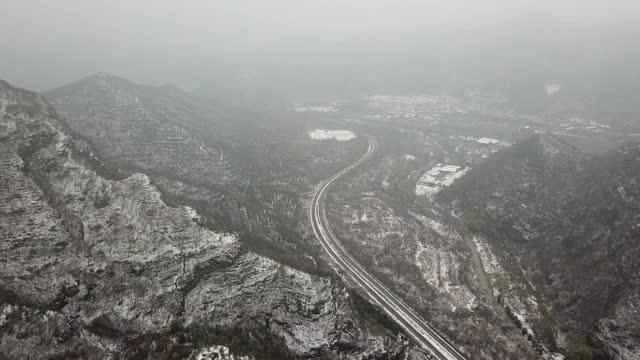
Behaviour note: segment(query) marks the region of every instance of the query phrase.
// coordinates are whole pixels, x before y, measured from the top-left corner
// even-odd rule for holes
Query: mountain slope
[[[246,250],[234,233],[216,232],[203,226],[203,220],[192,208],[167,206],[148,176],[139,173],[127,176],[105,165],[90,143],[70,132],[66,124],[41,96],[0,83],[0,244],[3,255],[0,260],[0,351],[5,359],[102,358],[116,356],[127,358],[155,358],[164,354],[181,359],[202,346],[227,345],[240,354],[260,354],[260,358],[318,357],[345,358],[408,356],[415,359],[423,356],[409,348],[377,319],[358,296],[351,296],[339,282],[298,271]]]
[[[307,123],[298,119],[246,112],[166,86],[158,87],[141,85],[111,75],[97,74],[46,93],[56,110],[68,118],[70,127],[90,140],[107,160],[118,164],[129,173],[143,171],[161,191],[164,199],[172,204],[193,206],[203,217],[203,221],[217,228],[238,231],[241,241],[255,251],[305,271],[319,271],[311,256],[321,252],[310,238],[309,231],[302,226],[305,215],[302,198],[309,189],[308,175],[318,171],[319,164],[338,167],[350,158],[345,154],[357,154],[362,142],[355,141],[344,144],[313,144],[307,136]]]
[[[171,87],[150,87],[139,85],[117,77],[105,74],[98,74],[51,91],[47,95],[60,113],[69,121],[69,125],[96,144],[109,160],[137,168],[163,173],[171,173],[178,177],[196,181],[203,181],[223,187],[227,184],[244,182],[240,167],[234,163],[231,157],[224,154],[225,147],[229,153],[238,143],[230,127],[242,127],[242,117],[231,109],[190,96],[179,90]],[[196,178],[190,175],[194,173],[202,175]]]
[[[594,354],[613,359],[632,359],[640,356],[639,339],[638,294],[640,290],[640,236],[640,192],[640,147],[633,143],[594,158],[589,158],[551,136],[537,135],[495,155],[471,171],[459,182],[440,194],[439,200],[455,209],[476,232],[485,234],[498,252],[504,266],[524,273],[541,293],[541,298],[548,298],[559,319],[557,325],[560,336],[557,340],[559,347],[570,347],[573,337],[584,336],[587,344],[595,348]]]

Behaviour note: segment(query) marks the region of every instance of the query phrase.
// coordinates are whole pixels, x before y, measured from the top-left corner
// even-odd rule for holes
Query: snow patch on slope
[[[220,345],[216,345],[206,348],[202,349],[196,354],[192,358],[199,360],[217,359],[222,360],[252,360],[255,358],[248,356],[238,356],[233,354],[228,347]]]
[[[476,235],[473,236],[473,241],[477,249],[479,255],[482,261],[482,264],[485,272],[490,275],[500,274],[504,272],[503,268],[499,263],[496,257],[493,253],[488,244],[482,239],[481,239]]]
[[[308,132],[309,137],[314,140],[331,140],[331,139],[339,141],[348,141],[353,139],[357,137],[353,132],[346,130],[333,130],[315,129]]]
[[[557,93],[561,90],[561,85],[558,83],[550,83],[545,85],[545,90],[547,95],[549,96],[553,95]]]
[[[295,112],[318,112],[322,113],[335,112],[339,111],[332,105],[328,105],[330,106],[295,106],[294,109]]]

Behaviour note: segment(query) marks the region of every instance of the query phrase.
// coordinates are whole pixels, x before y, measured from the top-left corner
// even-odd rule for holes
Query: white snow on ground
[[[435,176],[439,175],[440,173],[439,167],[435,167],[433,168],[427,172],[428,175]]]
[[[431,286],[449,296],[451,311],[455,311],[463,308],[469,310],[473,310],[477,305],[477,301],[475,296],[466,285],[452,284],[457,281],[456,277],[459,272],[460,264],[451,252],[436,248],[429,245],[425,245],[420,241],[416,241],[417,249],[415,255],[415,262],[420,270],[425,281]]]
[[[439,236],[449,238],[460,238],[459,233],[454,229],[438,221],[428,217],[413,212],[409,212],[413,217],[419,221],[427,228],[431,229],[439,235]]]
[[[461,170],[459,166],[437,164],[439,165],[424,173],[417,181],[415,191],[416,195],[421,196],[427,196],[435,194],[443,188],[449,186],[454,182],[465,174],[470,169],[467,167]],[[448,174],[442,177],[443,173]],[[439,180],[436,176],[441,177]]]
[[[444,283],[444,291],[452,297],[453,301],[451,305],[453,311],[459,308],[463,308],[467,310],[472,310],[477,307],[476,297],[466,286],[462,285],[453,285],[449,283]]]
[[[443,224],[433,219],[430,219],[423,216],[419,216],[421,217],[419,218],[425,226],[433,230],[439,235],[443,237],[449,236],[450,235],[455,233],[449,228]]]
[[[444,179],[442,180],[441,185],[445,187],[449,186],[455,181],[464,175],[469,171],[469,167],[465,168],[461,171],[459,171],[451,175],[449,175]]]
[[[503,270],[497,259],[484,239],[482,239],[476,235],[473,235],[473,240],[476,247],[481,258],[485,272],[489,274],[493,274],[502,273]]]
[[[518,285],[514,283],[508,285],[509,288],[503,293],[496,287],[495,279],[505,279],[505,271],[498,261],[486,239],[478,236],[474,235],[473,240],[477,249],[478,253],[481,258],[484,271],[489,275],[494,286],[494,296],[502,295],[505,303],[520,323],[525,332],[535,338],[535,333],[532,326],[531,318],[535,317],[538,312],[538,301],[532,294],[523,299],[513,294],[518,292]],[[544,347],[542,358],[546,360],[564,360],[564,356],[560,354],[551,352]]]
[[[252,360],[255,358],[248,356],[238,356],[231,353],[229,348],[225,346],[219,345],[215,345],[207,348],[201,349],[193,358],[200,360],[218,359],[219,360]]]
[[[543,357],[546,360],[563,360],[565,359],[564,355],[556,353],[552,353],[548,354],[544,354]]]
[[[0,327],[5,325],[7,323],[7,319],[14,311],[18,309],[18,306],[10,305],[11,304],[4,306],[3,306],[0,312]]]
[[[339,110],[332,106],[295,106],[294,109],[295,112],[336,112]]]
[[[339,141],[348,141],[357,137],[353,132],[346,130],[333,130],[315,129],[308,132],[309,137],[314,140],[328,140],[333,139]]]
[[[199,220],[200,218],[200,217],[196,210],[188,206],[184,206],[183,208],[184,210],[187,214],[187,216],[189,216],[194,220]]]
[[[532,336],[536,336],[531,326],[526,317],[526,316],[519,312],[513,311],[513,308],[512,310],[516,318],[519,320],[522,325],[523,328],[526,332]]]
[[[0,117],[1,117],[5,114],[6,110],[6,107],[8,104],[9,103],[7,99],[0,99]]]
[[[586,120],[579,117],[574,117],[576,116],[569,118],[569,121],[572,122],[576,123],[587,126],[589,122]]]
[[[448,138],[455,139],[462,139],[462,140],[474,142],[485,145],[497,145],[503,147],[507,147],[513,144],[505,140],[490,138],[485,137],[477,138],[477,137],[461,135],[455,136],[452,135]],[[526,130],[530,128],[530,126],[525,126]]]
[[[590,125],[607,129],[608,129],[612,128],[608,125],[607,125],[593,121],[590,121]]]
[[[416,158],[416,157],[410,154],[404,154],[403,157],[407,160],[415,160]]]
[[[432,176],[430,172],[426,172],[428,173],[423,174],[419,182],[422,183],[427,183],[436,182],[437,180],[436,178]]]
[[[551,83],[545,85],[545,89],[548,96],[553,95],[557,93],[561,90],[561,85],[558,83]]]
[[[366,98],[371,106],[377,107],[388,108],[396,106],[402,105],[406,108],[411,108],[418,104],[432,104],[440,102],[442,97],[430,95],[406,96],[384,95],[374,95]]]
[[[416,244],[415,263],[421,271],[423,277],[428,284],[442,292],[448,294],[450,298],[451,311],[462,309],[472,310],[478,306],[477,299],[467,286],[460,284],[459,278],[461,263],[459,258],[451,251],[443,248],[435,247],[431,244],[426,244],[417,239]],[[436,220],[423,215],[410,212],[413,217],[422,223],[424,227],[434,231],[440,237],[444,239],[460,239],[460,235],[452,228]]]
[[[461,168],[459,166],[451,165],[444,165],[446,166],[441,166],[439,169],[440,172],[452,173],[457,171]]]
[[[440,190],[440,187],[435,187],[429,186],[425,184],[420,184],[420,183],[416,185],[416,189],[415,191],[416,195],[421,196],[428,195],[432,195],[436,193]]]
[[[488,138],[481,138],[477,140],[478,143],[483,144],[498,144],[500,141],[496,139]]]

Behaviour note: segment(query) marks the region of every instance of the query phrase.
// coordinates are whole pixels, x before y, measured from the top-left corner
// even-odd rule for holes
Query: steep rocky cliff
[[[451,206],[475,230],[486,235],[505,268],[523,275],[542,299],[548,299],[551,309],[546,323],[557,331],[552,342],[569,354],[587,353],[606,359],[634,359],[639,357],[640,314],[637,294],[640,290],[640,171],[640,147],[636,144],[629,144],[596,157],[588,157],[551,136],[536,135],[495,155],[471,171],[459,182],[440,194],[440,201]]]
[[[356,294],[348,291],[336,279],[303,273],[247,250],[233,233],[211,230],[193,208],[168,206],[148,176],[140,173],[125,175],[105,164],[90,143],[71,132],[64,121],[41,96],[0,83],[0,244],[3,254],[0,261],[0,352],[3,358],[183,358],[209,346],[226,345],[235,353],[277,359],[294,357],[315,358],[425,358],[424,354],[408,346],[405,340]]]
[[[46,96],[57,111],[66,118],[71,129],[89,139],[108,161],[117,163],[126,173],[144,172],[161,191],[164,200],[174,205],[188,205],[197,210],[205,222],[212,227],[237,231],[242,242],[253,250],[276,260],[306,271],[319,271],[312,258],[319,251],[301,227],[306,215],[300,195],[308,191],[309,176],[327,167],[340,166],[353,154],[357,155],[366,144],[355,141],[338,145],[334,142],[313,143],[307,135],[308,124],[303,120],[248,112],[193,95],[170,86],[151,86],[141,85],[109,74],[96,74],[48,92]]]

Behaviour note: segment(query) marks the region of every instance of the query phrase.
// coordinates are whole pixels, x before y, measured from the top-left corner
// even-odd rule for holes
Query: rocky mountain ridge
[[[305,271],[320,271],[312,258],[318,251],[307,230],[302,227],[305,217],[303,194],[309,190],[309,175],[319,171],[319,167],[338,166],[349,159],[348,154],[359,152],[358,146],[366,146],[356,141],[339,145],[330,143],[314,144],[307,135],[307,122],[278,115],[251,113],[191,94],[170,86],[150,86],[138,84],[109,74],[96,74],[45,93],[55,109],[67,119],[71,128],[92,142],[108,161],[116,164],[127,173],[144,172],[161,191],[164,200],[174,205],[187,205],[196,209],[210,227],[238,231],[242,242],[257,252]]]
[[[186,206],[169,207],[148,176],[143,174],[126,175],[106,165],[89,142],[74,134],[43,97],[1,82],[0,87],[0,232],[3,257],[0,261],[0,354],[9,359],[38,358],[183,358],[206,346],[222,345],[230,347],[236,354],[260,354],[260,358],[389,358],[399,355],[417,359],[425,357],[381,323],[370,306],[335,279],[306,274],[249,251],[238,240],[237,234],[208,229],[196,211]]]

